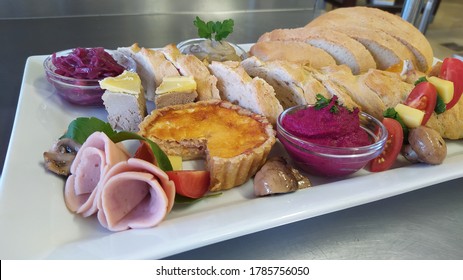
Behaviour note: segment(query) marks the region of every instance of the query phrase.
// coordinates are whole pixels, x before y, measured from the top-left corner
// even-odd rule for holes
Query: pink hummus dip
[[[350,112],[346,107],[336,104],[337,97],[333,97],[328,105],[322,108],[318,108],[311,106],[291,114],[286,115],[282,121],[282,125],[287,131],[303,140],[320,145],[336,147],[355,147],[366,146],[372,143],[367,133],[360,127],[359,112],[357,108]]]

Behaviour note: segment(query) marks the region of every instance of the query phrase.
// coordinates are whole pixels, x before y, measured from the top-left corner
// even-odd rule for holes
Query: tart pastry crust
[[[268,155],[276,140],[274,129],[265,117],[251,112],[227,101],[217,100],[210,100],[199,102],[165,107],[154,111],[140,124],[140,134],[156,143],[169,155],[178,155],[186,159],[205,159],[207,168],[211,175],[211,182],[210,191],[216,191],[229,189],[242,184],[249,180],[265,162]]]

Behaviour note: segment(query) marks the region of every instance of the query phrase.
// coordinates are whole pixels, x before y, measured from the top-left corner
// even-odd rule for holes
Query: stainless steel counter
[[[379,201],[233,239],[169,257],[171,259],[463,259],[463,178],[448,182]],[[32,55],[48,54],[58,50],[78,47],[103,46],[107,48],[115,48],[119,46],[127,46],[135,42],[148,47],[157,47],[197,36],[191,23],[196,14],[140,14],[132,15],[80,16],[30,19],[24,18],[0,19],[0,51],[2,58],[0,65],[0,82],[2,89],[0,96],[0,166],[3,166],[3,160],[7,147],[12,126],[26,58]],[[297,27],[304,25],[312,18],[312,12],[308,10],[262,11],[256,12],[243,11],[239,13],[197,14],[208,19],[234,18],[236,25],[235,31],[229,40],[239,43],[254,42],[262,33],[276,28]]]

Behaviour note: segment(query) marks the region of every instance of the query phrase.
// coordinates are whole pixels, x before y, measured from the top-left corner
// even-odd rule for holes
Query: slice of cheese
[[[135,94],[136,95],[140,93],[141,85],[141,80],[138,74],[136,73],[125,70],[123,73],[118,76],[114,77],[108,77],[100,81],[99,82],[101,88],[112,92],[121,93]]]
[[[424,117],[424,112],[422,111],[406,105],[399,103],[394,108],[399,115],[400,117],[408,128],[415,128],[421,125],[422,121]]]
[[[174,76],[170,77],[165,77],[162,82],[156,90],[156,94],[162,94],[174,92],[192,92],[196,90],[197,86],[196,82],[192,76]]]
[[[171,163],[173,170],[183,170],[182,159],[182,157],[177,155],[168,155],[168,157]]]
[[[445,104],[449,103],[453,98],[454,92],[454,86],[453,82],[436,77],[432,76],[427,78],[427,80],[435,86],[439,95],[442,99]]]
[[[107,119],[113,129],[117,129],[134,132],[138,132],[138,126],[146,115],[146,101],[143,93],[143,89],[140,78],[137,73],[125,71],[122,74],[116,77],[108,77],[100,81],[100,87],[106,90],[102,96],[103,102],[108,113]]]

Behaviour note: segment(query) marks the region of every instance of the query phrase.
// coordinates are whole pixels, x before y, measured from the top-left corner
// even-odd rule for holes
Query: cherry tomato
[[[384,118],[382,122],[387,129],[388,133],[388,138],[386,142],[384,151],[376,158],[370,162],[370,172],[380,172],[389,169],[394,163],[397,157],[400,152],[402,145],[404,136],[403,135],[403,130],[399,122],[391,118]]]
[[[452,100],[445,106],[447,110],[451,109],[459,100],[463,92],[463,61],[456,58],[445,58],[442,64],[440,72],[439,77],[446,80],[454,82],[454,96]]]
[[[202,170],[181,170],[177,171],[165,171],[170,180],[174,181],[177,194],[187,197],[192,198],[199,198],[203,196],[208,192],[210,184],[210,172]]]
[[[406,99],[405,104],[416,109],[424,111],[424,116],[421,125],[425,125],[433,113],[436,105],[437,99],[437,91],[434,85],[429,82],[421,82],[415,86],[411,92]]]

